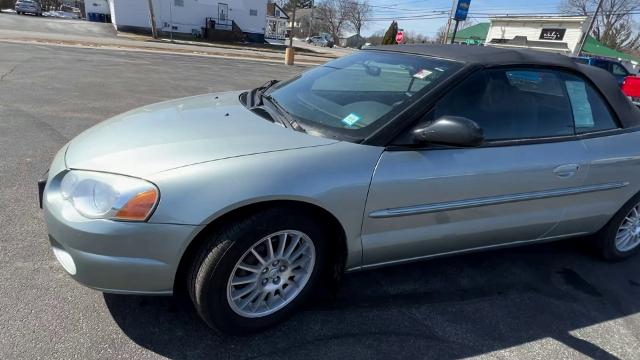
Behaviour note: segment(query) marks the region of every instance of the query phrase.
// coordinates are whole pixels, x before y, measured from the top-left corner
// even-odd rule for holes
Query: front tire
[[[615,261],[624,259],[640,251],[640,194],[637,194],[622,207],[610,221],[596,236],[596,241],[600,249],[602,256],[607,260]]]
[[[325,241],[328,233],[305,212],[286,209],[268,209],[229,223],[211,234],[196,256],[189,275],[189,292],[198,313],[209,326],[222,332],[239,335],[257,332],[272,326],[290,317],[308,297],[321,278],[325,263]]]

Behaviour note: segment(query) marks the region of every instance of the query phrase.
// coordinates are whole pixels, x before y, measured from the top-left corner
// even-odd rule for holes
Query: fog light
[[[76,267],[72,257],[69,253],[61,249],[56,247],[52,247],[55,256],[62,266],[69,274],[74,275],[76,274]]]

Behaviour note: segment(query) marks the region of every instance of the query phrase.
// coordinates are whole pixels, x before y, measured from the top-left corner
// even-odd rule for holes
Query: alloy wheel
[[[640,204],[634,206],[624,219],[621,224],[616,235],[615,245],[617,250],[621,252],[626,252],[635,249],[640,243]]]
[[[267,316],[283,308],[298,296],[308,281],[314,269],[316,255],[314,244],[306,234],[295,230],[286,230],[274,233],[259,240],[246,252],[242,255],[230,275],[227,286],[227,297],[230,307],[240,316],[251,318]]]

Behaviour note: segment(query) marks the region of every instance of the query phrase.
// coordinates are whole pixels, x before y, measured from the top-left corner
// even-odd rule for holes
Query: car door
[[[583,187],[589,165],[584,147],[576,138],[571,107],[560,72],[545,70],[519,68],[483,70],[475,73],[443,97],[424,118],[428,121],[444,116],[462,116],[475,121],[485,131],[485,146],[471,148],[395,146],[382,154],[373,176],[365,212],[362,237],[364,266],[372,266],[467,250],[492,247],[512,243],[534,241],[546,238],[563,219],[565,209],[577,201],[577,193],[590,190]]]
[[[574,75],[565,77],[573,111],[576,130],[586,151],[589,164],[589,172],[585,182],[585,186],[604,189],[600,191],[578,195],[577,202],[567,205],[564,222],[554,229],[554,234],[559,234],[577,231],[595,232],[602,228],[621,207],[627,201],[638,192],[637,180],[640,173],[640,132],[636,131],[631,132],[621,129],[619,122],[607,101],[591,83],[583,78]]]

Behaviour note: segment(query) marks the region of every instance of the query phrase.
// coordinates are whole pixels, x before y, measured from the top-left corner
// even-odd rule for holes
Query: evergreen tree
[[[382,45],[391,45],[396,44],[396,40],[395,40],[398,30],[398,25],[396,21],[392,21],[392,22],[385,34],[382,43]]]

